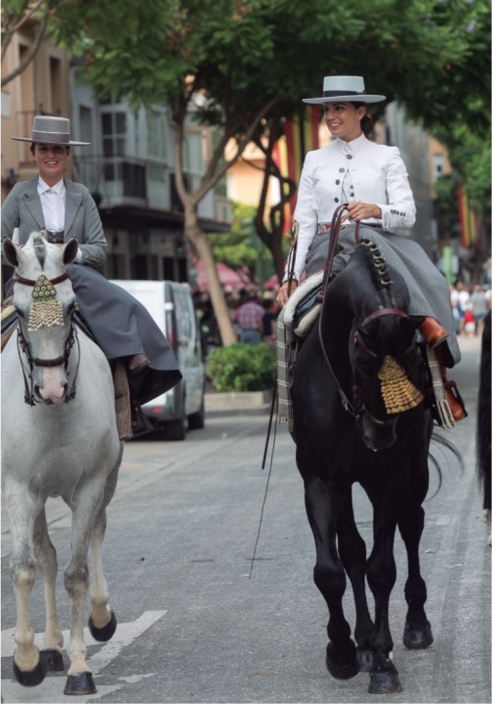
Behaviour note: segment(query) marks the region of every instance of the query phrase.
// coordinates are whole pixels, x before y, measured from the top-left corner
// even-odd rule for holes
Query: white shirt
[[[44,219],[45,228],[49,231],[56,232],[64,231],[65,215],[65,206],[66,190],[63,178],[52,187],[48,186],[39,175],[37,190],[40,198]],[[83,261],[83,254],[79,247],[75,261],[79,263]]]
[[[298,244],[294,272],[294,276],[299,282],[304,268],[308,249],[316,233],[318,223],[330,223],[336,208],[342,203],[360,201],[377,205],[382,210],[382,218],[364,219],[363,223],[379,225],[386,231],[411,228],[415,221],[416,210],[406,168],[397,147],[379,145],[368,140],[363,134],[348,144],[339,138],[324,148],[308,152],[305,158],[297,195],[297,202],[294,218],[299,224]]]

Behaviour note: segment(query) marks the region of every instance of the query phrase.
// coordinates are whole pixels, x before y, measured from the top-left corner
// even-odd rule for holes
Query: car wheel
[[[184,416],[167,422],[164,427],[165,436],[167,440],[176,441],[180,441],[185,439],[186,431],[185,418]]]
[[[188,427],[190,430],[201,429],[205,427],[205,415],[204,398],[202,398],[202,402],[201,407],[199,411],[190,415],[188,418]]]

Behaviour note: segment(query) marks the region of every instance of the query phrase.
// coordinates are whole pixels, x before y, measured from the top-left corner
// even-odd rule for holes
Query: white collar
[[[43,194],[49,191],[54,191],[57,195],[62,196],[65,190],[64,180],[63,177],[55,185],[50,187],[44,181],[40,175],[38,178],[38,193]]]
[[[349,142],[344,141],[340,138],[336,138],[335,143],[338,149],[344,153],[348,152],[355,153],[364,145],[367,140],[363,132],[362,134],[355,139]]]

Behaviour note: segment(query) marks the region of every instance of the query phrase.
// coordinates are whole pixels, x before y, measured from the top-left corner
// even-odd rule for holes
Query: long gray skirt
[[[132,296],[120,287],[112,283],[94,269],[80,264],[72,264],[67,267],[79,308],[96,341],[103,351],[108,360],[141,354],[145,354],[149,359],[151,364],[145,371],[134,376],[129,376],[132,398],[139,404],[144,404],[170,389],[178,383],[182,377],[175,355],[167,340],[145,307]]]
[[[380,228],[360,225],[359,234],[360,239],[371,239],[380,249],[388,265],[394,267],[403,277],[408,287],[410,296],[410,315],[429,316],[436,318],[450,335],[447,344],[450,356],[446,366],[451,367],[460,361],[461,355],[456,335],[451,306],[449,287],[445,278],[433,263],[419,244],[408,238],[385,232]],[[325,267],[328,251],[330,232],[316,233],[308,251],[306,263],[306,274],[310,275]],[[341,273],[357,245],[354,236],[355,224],[340,229],[338,242],[332,268],[332,274]]]

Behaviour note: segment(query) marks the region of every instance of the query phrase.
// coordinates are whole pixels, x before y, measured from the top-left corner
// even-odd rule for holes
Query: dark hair
[[[34,154],[36,142],[32,142],[29,149],[34,157]],[[68,150],[69,153],[70,151],[70,145],[58,145],[61,146],[65,146]]]
[[[373,130],[373,122],[370,116],[366,112],[360,122],[362,130],[366,137],[368,137],[372,134]],[[366,104],[363,102],[352,102],[356,109],[360,107],[365,107],[366,109]]]

